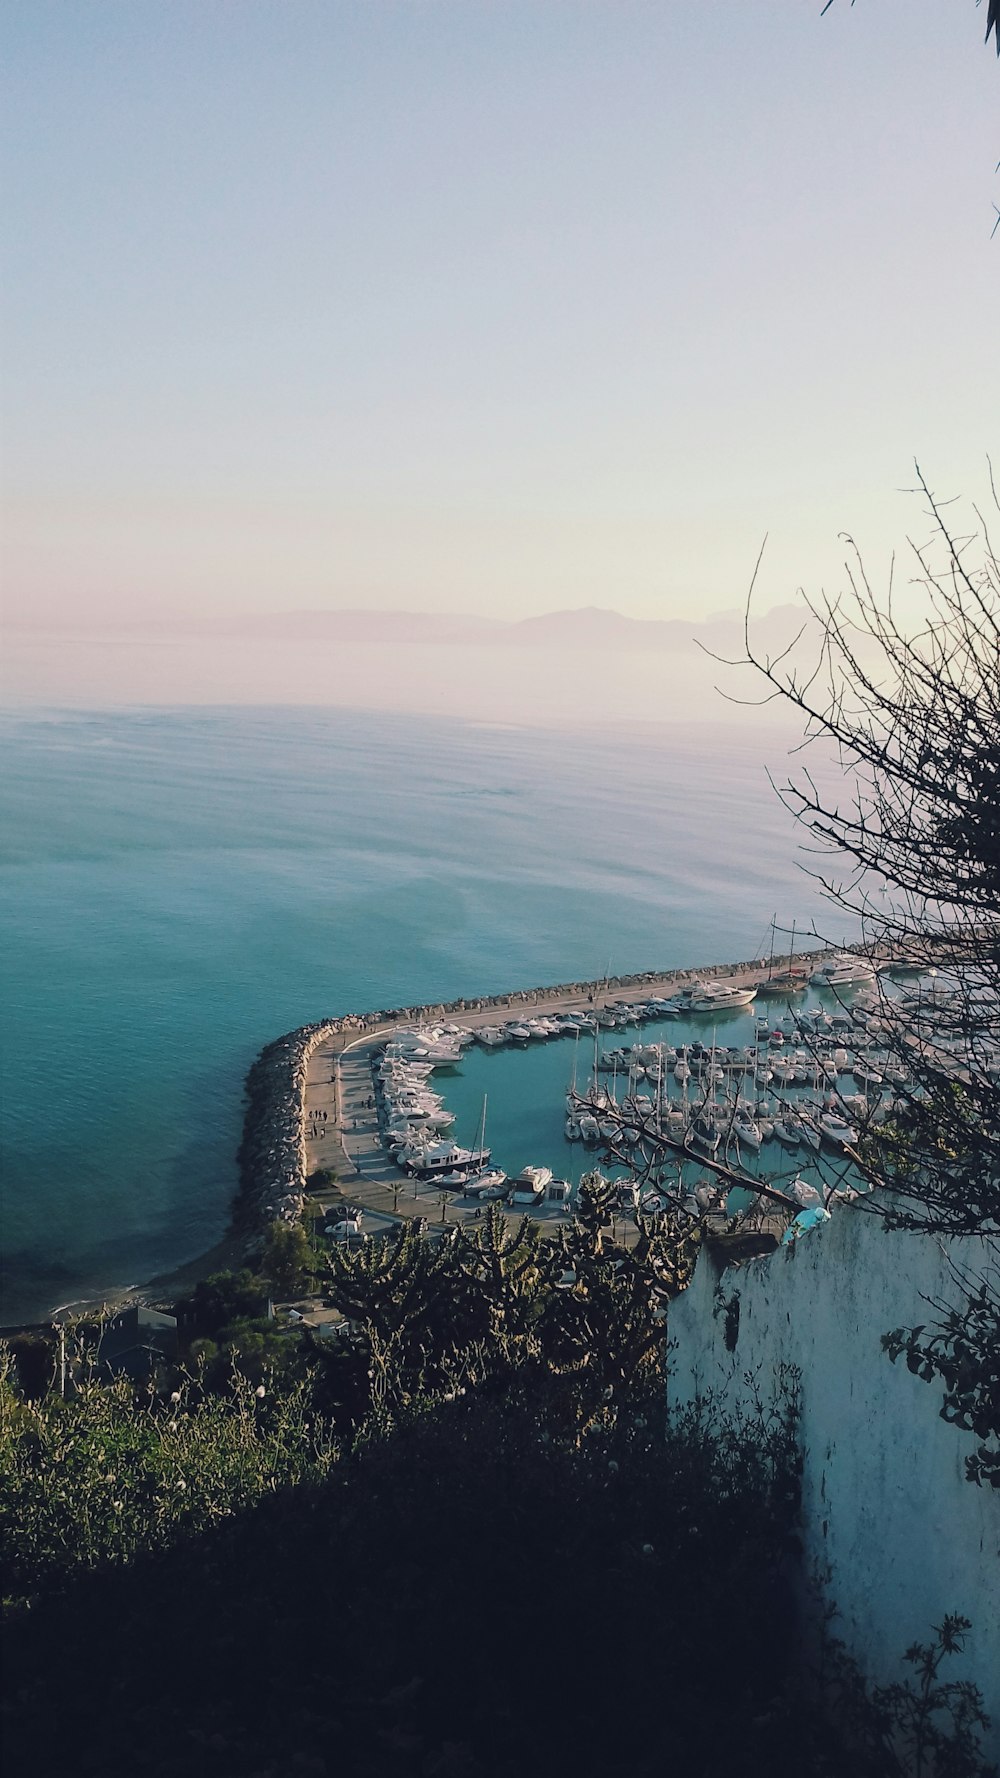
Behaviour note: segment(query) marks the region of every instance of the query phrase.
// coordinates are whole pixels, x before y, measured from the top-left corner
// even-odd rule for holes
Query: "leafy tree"
[[[215,1273],[197,1283],[191,1296],[174,1305],[182,1321],[190,1310],[200,1335],[211,1335],[237,1319],[260,1316],[265,1310],[268,1293],[265,1280],[245,1268],[239,1271]]]
[[[454,1228],[447,1238],[431,1244],[419,1223],[404,1223],[387,1241],[330,1255],[329,1298],[358,1330],[354,1342],[312,1353],[323,1379],[324,1399],[342,1430],[360,1425],[372,1407],[389,1416],[408,1410],[418,1399],[466,1392],[542,1400],[558,1423],[586,1426],[601,1412],[614,1417],[625,1394],[659,1363],[665,1341],[664,1303],[689,1279],[698,1239],[689,1221],[643,1225],[637,1245],[629,1252],[607,1242],[614,1188],[596,1173],[583,1180],[576,1215],[555,1240],[545,1240],[528,1216],[515,1225],[494,1205],[481,1222]]]
[[[314,1258],[306,1232],[300,1223],[291,1224],[275,1222],[272,1226],[260,1259],[261,1272],[272,1284],[277,1294],[285,1296],[294,1296],[302,1290],[312,1273]]]
[[[615,1187],[596,1172],[581,1180],[578,1208],[571,1228],[561,1230],[550,1261],[556,1287],[548,1293],[541,1328],[542,1347],[551,1366],[559,1372],[576,1374],[578,1393],[577,1411],[586,1424],[610,1404],[611,1410],[661,1358],[665,1342],[667,1301],[688,1283],[699,1246],[699,1233],[688,1217],[640,1221],[640,1238],[628,1249],[606,1244],[606,1231],[612,1223]]]

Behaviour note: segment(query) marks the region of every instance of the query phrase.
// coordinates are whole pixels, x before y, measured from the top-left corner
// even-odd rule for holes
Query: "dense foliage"
[[[422,1391],[470,1389],[544,1401],[565,1430],[583,1430],[659,1367],[666,1336],[665,1304],[688,1281],[700,1238],[687,1218],[642,1225],[638,1242],[628,1252],[606,1241],[613,1218],[614,1189],[595,1173],[582,1180],[577,1215],[555,1240],[542,1240],[538,1226],[526,1217],[513,1230],[500,1209],[492,1205],[480,1223],[453,1229],[445,1239],[431,1243],[421,1223],[405,1223],[385,1245],[333,1251],[328,1299],[365,1332],[360,1343],[315,1352],[326,1386],[325,1404],[343,1431],[373,1411],[392,1417]]]
[[[0,1528],[5,1554],[8,1771],[198,1778],[515,1778],[535,1773],[645,1777],[680,1768],[691,1778],[765,1770],[775,1778],[872,1778],[907,1769],[905,1749],[941,1741],[952,1778],[978,1776],[978,1698],[939,1677],[940,1639],[927,1651],[915,1685],[873,1693],[833,1643],[811,1677],[801,1662],[801,1605],[795,1581],[798,1472],[795,1377],[738,1424],[705,1412],[665,1425],[663,1304],[684,1279],[695,1249],[687,1232],[647,1229],[633,1256],[607,1245],[610,1195],[591,1179],[578,1222],[551,1245],[497,1215],[434,1246],[410,1227],[389,1242],[335,1255],[328,1286],[351,1320],[332,1341],[284,1334],[278,1369],[257,1348],[242,1356],[238,1328],[255,1322],[265,1281],[255,1274],[218,1275],[185,1300],[193,1357],[142,1385],[99,1378],[87,1329],[68,1349],[64,1393],[41,1378],[34,1346],[0,1376]]]

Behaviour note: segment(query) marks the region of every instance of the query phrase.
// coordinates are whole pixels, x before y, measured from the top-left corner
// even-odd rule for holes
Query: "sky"
[[[566,607],[605,605],[637,618],[693,617],[740,605],[765,531],[764,606],[837,582],[850,530],[878,579],[893,548],[925,529],[912,489],[915,458],[940,494],[983,498],[1000,405],[995,334],[1000,235],[993,241],[1000,73],[973,0],[835,0],[758,0],[742,7],[674,0],[6,0],[4,30],[4,582],[9,619],[53,625],[352,606],[519,617]]]

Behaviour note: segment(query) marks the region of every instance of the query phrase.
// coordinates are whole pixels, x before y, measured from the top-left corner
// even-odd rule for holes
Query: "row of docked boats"
[[[749,1009],[758,994],[773,991],[785,978],[774,976],[756,984],[718,979],[696,979],[670,997],[655,997],[548,1015],[521,1015],[507,1020],[470,1029],[452,1024],[425,1028],[400,1034],[399,1040],[439,1067],[455,1066],[460,1060],[462,1047],[473,1041],[488,1049],[519,1045],[661,1019],[711,1016]],[[844,952],[822,964],[811,976],[793,974],[794,987],[814,985],[836,992],[842,988],[870,987],[876,982],[875,970],[863,959]]]
[[[786,1147],[819,1151],[824,1145],[840,1153],[857,1145],[860,1123],[883,1121],[889,1113],[886,1106],[871,1106],[862,1095],[830,1094],[794,1104],[739,1095],[707,1098],[701,1103],[636,1094],[626,1095],[620,1102],[600,1087],[583,1094],[568,1094],[565,1132],[567,1139],[591,1146],[602,1144],[620,1153],[663,1141],[712,1158],[721,1150],[731,1159],[758,1153],[766,1142],[776,1141]]]
[[[629,1025],[670,1017],[709,1014],[743,1009],[752,1004],[757,990],[755,986],[717,981],[697,981],[670,998],[652,997],[641,1001],[611,1003],[602,1007],[546,1016],[525,1016],[475,1029],[470,1035],[485,1048],[497,1048],[509,1044],[525,1045],[531,1042]]]
[[[764,1047],[758,1044],[741,1047],[706,1046],[695,1042],[676,1047],[664,1044],[603,1051],[598,1060],[598,1071],[626,1084],[629,1090],[640,1081],[718,1085],[728,1078],[743,1077],[761,1087],[817,1087],[834,1084],[848,1072],[861,1086],[906,1086],[912,1081],[909,1069],[894,1054],[856,1045]]]
[[[447,1134],[456,1116],[445,1108],[442,1095],[431,1088],[430,1079],[435,1069],[457,1066],[471,1035],[454,1025],[442,1027],[419,1027],[411,1031],[401,1031],[373,1057],[373,1080],[382,1140],[389,1154],[404,1173],[437,1180],[446,1185],[460,1183],[487,1170],[491,1154],[482,1141],[472,1150],[455,1143]]]

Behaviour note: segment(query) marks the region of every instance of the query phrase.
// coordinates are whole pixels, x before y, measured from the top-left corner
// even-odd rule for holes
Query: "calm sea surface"
[[[222,1235],[234,1186],[243,1075],[261,1045],[285,1029],[326,1015],[615,973],[746,957],[763,949],[770,920],[832,922],[803,866],[796,829],[767,782],[763,762],[783,771],[786,746],[766,731],[663,726],[570,734],[331,710],[185,710],[2,716],[0,901],[4,962],[2,1152],[4,1185],[5,1321],[35,1317],[59,1303],[142,1279],[201,1252]],[[490,1138],[500,1159],[546,1161],[523,1109],[532,1052],[480,1058],[466,1088],[470,1108],[490,1076]],[[546,1064],[565,1086],[566,1045]]]

